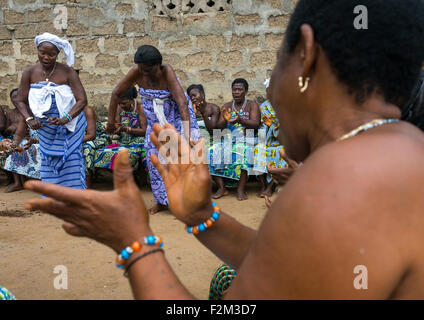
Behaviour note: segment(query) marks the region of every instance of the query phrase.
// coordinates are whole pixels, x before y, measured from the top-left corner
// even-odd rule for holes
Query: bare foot
[[[159,212],[162,211],[168,210],[168,206],[160,204],[155,204],[152,208],[148,209],[148,213],[151,215],[154,215]]]
[[[265,193],[267,189],[265,186],[262,186],[260,192],[257,193],[257,197],[262,198],[264,198],[265,194]]]
[[[269,188],[265,189],[265,190],[261,192],[261,198],[271,197],[273,194],[273,190]]]
[[[245,191],[241,191],[237,190],[237,200],[242,201],[249,199],[248,198],[248,196],[246,192]]]
[[[218,199],[224,196],[228,195],[228,190],[226,189],[218,189],[217,192],[215,192],[212,196],[213,199]]]
[[[268,209],[272,206],[272,203],[269,197],[267,196],[265,196],[265,205],[266,205]]]
[[[23,190],[24,189],[22,185],[20,184],[13,184],[6,188],[4,192],[6,193],[10,193]]]

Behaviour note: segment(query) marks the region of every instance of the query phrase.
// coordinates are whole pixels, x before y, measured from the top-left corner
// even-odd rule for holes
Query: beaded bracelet
[[[65,116],[69,121],[70,123],[73,119],[69,113],[68,112]]]
[[[133,253],[141,250],[142,246],[142,244],[138,241],[136,241],[130,246],[122,250],[120,254],[117,256],[116,261],[116,266],[120,269],[124,269],[125,260],[126,261],[127,261]],[[161,238],[156,236],[146,236],[148,237],[144,237],[144,244],[151,246],[155,245],[161,248],[163,247],[163,242]]]
[[[124,273],[124,276],[128,278],[129,271],[132,266],[138,261],[150,255],[160,251],[164,253],[164,251],[162,248],[158,248],[147,252],[140,256],[134,259],[127,267]]]
[[[220,209],[214,201],[212,204],[214,211],[212,214],[211,218],[209,219],[205,222],[197,226],[192,227],[186,226],[186,230],[189,234],[193,234],[196,235],[200,232],[202,232],[209,228],[219,219],[220,213]]]

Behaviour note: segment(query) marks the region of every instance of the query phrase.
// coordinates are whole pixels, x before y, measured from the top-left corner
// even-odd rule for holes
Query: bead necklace
[[[344,140],[355,136],[362,132],[366,131],[375,127],[376,127],[391,123],[398,122],[401,120],[397,119],[376,119],[360,126],[336,140],[338,141],[342,141]]]
[[[233,101],[232,105],[232,109],[234,113],[238,113],[241,116],[245,115],[244,114],[244,110],[247,104],[247,99],[246,96],[242,107],[238,112],[235,106],[235,101]]]

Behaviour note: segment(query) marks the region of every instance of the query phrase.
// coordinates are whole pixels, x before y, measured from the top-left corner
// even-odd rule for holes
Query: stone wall
[[[185,88],[192,83],[202,83],[206,88],[208,100],[221,105],[231,99],[231,81],[237,77],[245,77],[251,84],[250,99],[265,95],[263,82],[270,74],[276,59],[276,52],[284,37],[285,30],[296,0],[150,0],[146,1],[134,0],[49,0],[0,0],[0,104],[10,105],[8,94],[11,89],[18,86],[22,71],[26,66],[37,62],[36,50],[33,40],[37,34],[48,32],[67,37],[76,51],[76,63],[74,68],[80,70],[80,77],[87,92],[90,104],[103,113],[109,102],[111,90],[133,65],[133,56],[139,45],[151,44],[160,48],[165,61],[174,67]]]

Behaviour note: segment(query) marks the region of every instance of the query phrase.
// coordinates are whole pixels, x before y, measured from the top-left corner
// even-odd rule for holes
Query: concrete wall
[[[201,83],[206,87],[208,100],[221,105],[225,102],[231,100],[230,84],[235,77],[245,77],[251,85],[250,98],[256,98],[264,95],[263,82],[270,74],[276,59],[276,52],[284,37],[285,30],[296,0],[151,0],[147,1],[127,0],[75,0],[71,1],[59,0],[0,0],[0,104],[10,104],[8,92],[19,84],[22,71],[26,66],[37,62],[36,50],[33,40],[37,34],[48,32],[67,37],[76,51],[76,60],[75,69],[80,69],[80,76],[87,93],[90,104],[103,113],[108,104],[111,91],[116,84],[133,65],[133,56],[139,45],[152,44],[160,49],[164,57],[164,62],[173,65],[185,88],[192,83]],[[65,7],[67,12],[67,19],[62,19]]]

